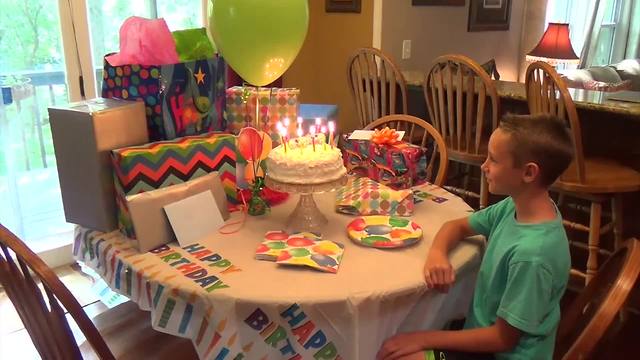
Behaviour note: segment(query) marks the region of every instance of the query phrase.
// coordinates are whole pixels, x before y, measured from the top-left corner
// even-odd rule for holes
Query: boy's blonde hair
[[[514,166],[521,166],[529,162],[533,162],[537,164],[540,170],[540,184],[545,187],[550,186],[567,168],[573,159],[574,153],[572,137],[563,121],[556,116],[549,114],[527,115],[519,115],[507,114],[500,122],[499,128],[511,136],[511,152],[514,159]]]

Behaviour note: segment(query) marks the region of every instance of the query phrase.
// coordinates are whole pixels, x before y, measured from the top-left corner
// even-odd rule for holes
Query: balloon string
[[[239,232],[243,227],[246,220],[248,208],[243,192],[240,192],[240,197],[243,204],[240,208],[241,214],[242,212],[242,217],[238,220],[228,223],[219,228],[218,232],[225,235],[229,234],[233,234]],[[239,226],[232,230],[225,230],[226,228],[235,225],[239,225]]]

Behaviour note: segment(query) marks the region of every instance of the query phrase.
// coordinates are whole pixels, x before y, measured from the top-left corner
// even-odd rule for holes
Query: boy
[[[560,316],[559,303],[567,284],[570,267],[570,258],[567,239],[558,209],[548,195],[548,188],[569,165],[573,156],[572,140],[563,122],[553,115],[517,116],[508,114],[491,136],[488,147],[488,156],[481,168],[485,175],[491,193],[509,196],[502,201],[467,217],[445,223],[435,237],[424,266],[427,287],[446,292],[456,278],[447,254],[464,237],[483,234],[489,242],[478,274],[474,296],[463,331],[423,331],[396,335],[385,341],[378,354],[378,359],[464,359],[471,358],[524,359],[552,359],[555,335]]]

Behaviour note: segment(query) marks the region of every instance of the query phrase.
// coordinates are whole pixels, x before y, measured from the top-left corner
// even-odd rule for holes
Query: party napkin
[[[328,240],[324,240],[316,234],[308,232],[303,232],[291,234],[280,231],[270,231],[265,234],[265,241],[262,242],[256,251],[256,259],[261,260],[274,261],[278,264],[305,266],[313,268],[324,272],[337,273],[338,268],[341,261],[344,250],[344,245]]]
[[[413,212],[414,206],[413,198],[411,189],[397,190],[392,189],[367,177],[362,177],[358,178],[350,178],[347,184],[336,192],[336,212],[354,215],[386,215],[411,216]]]

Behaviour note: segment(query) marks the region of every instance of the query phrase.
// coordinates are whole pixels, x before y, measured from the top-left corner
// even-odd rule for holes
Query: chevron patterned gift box
[[[230,134],[216,133],[203,134],[205,135],[188,136],[172,140],[155,142],[144,145],[123,148],[112,151],[119,226],[122,232],[127,236],[135,239],[135,234],[126,202],[126,196],[157,189],[184,182],[194,179],[217,170],[230,206],[238,204],[236,185],[236,137]]]

